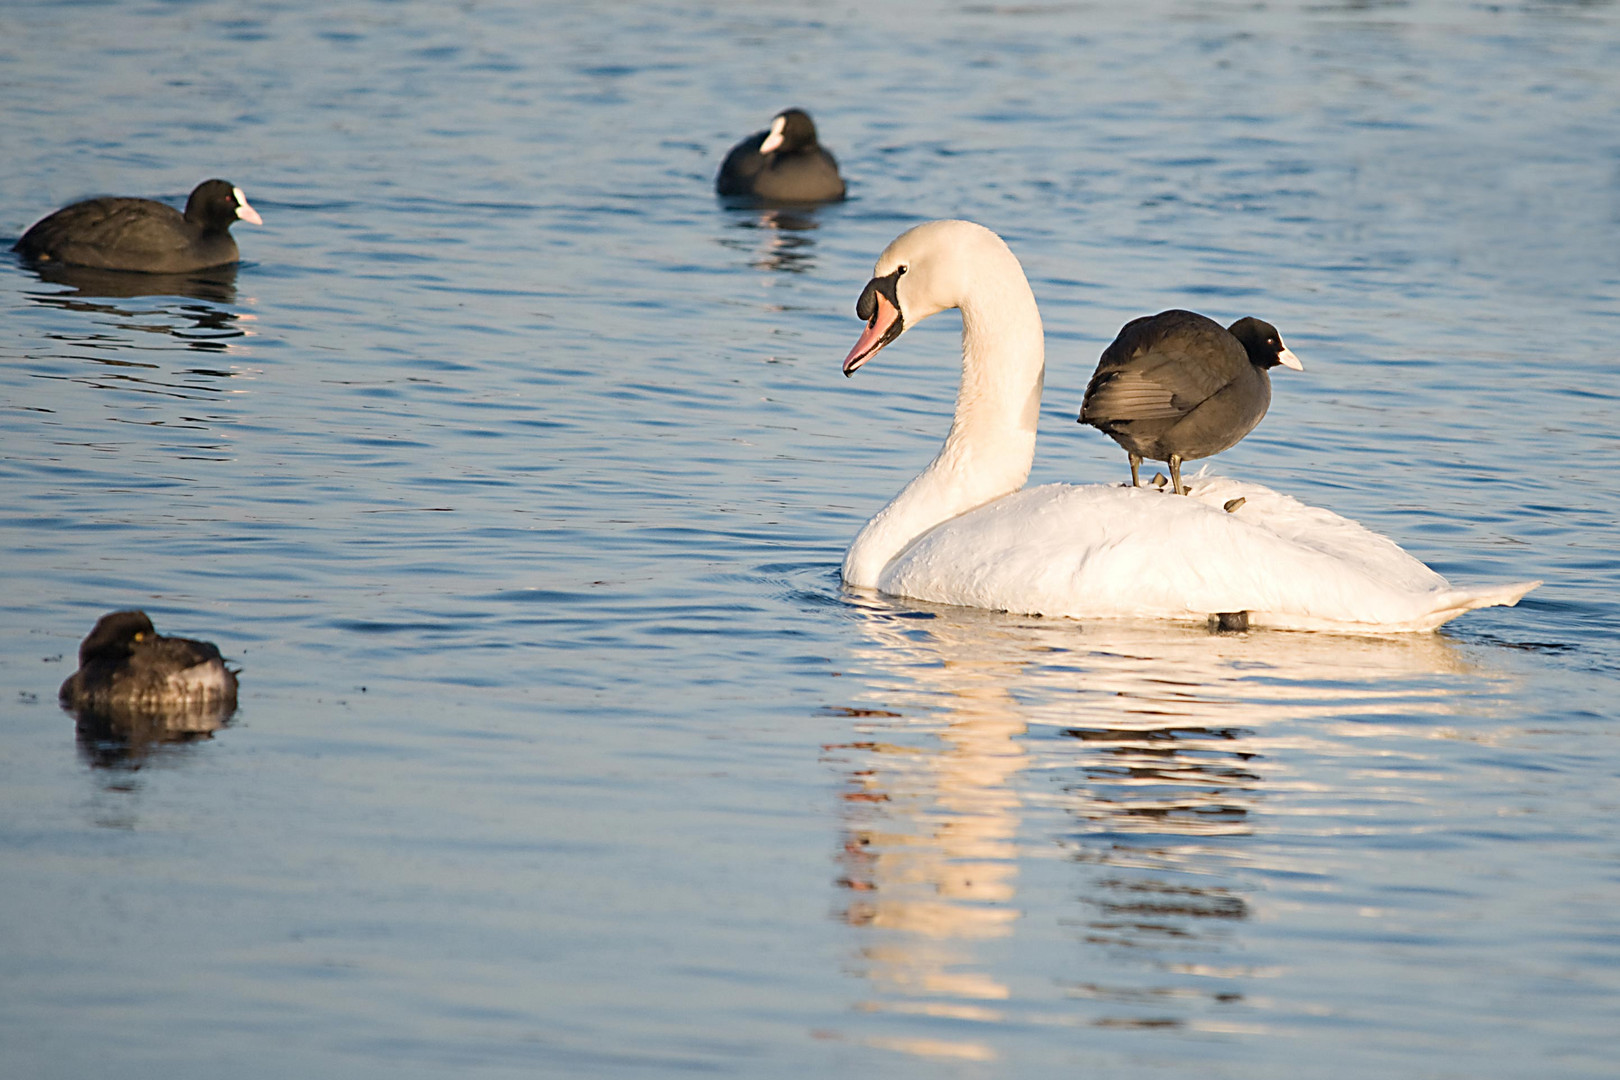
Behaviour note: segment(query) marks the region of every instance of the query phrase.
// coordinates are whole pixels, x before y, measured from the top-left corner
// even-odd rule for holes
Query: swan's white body
[[[848,375],[913,322],[955,306],[963,312],[963,371],[954,420],[941,452],[902,492],[865,525],[848,551],[842,570],[846,584],[927,601],[1050,616],[1203,620],[1220,613],[1247,612],[1250,626],[1389,632],[1430,630],[1474,607],[1513,604],[1539,582],[1460,589],[1381,536],[1349,520],[1253,484],[1217,477],[1193,479],[1190,496],[1108,485],[1048,485],[1021,491],[1032,465],[1044,369],[1044,345],[1039,313],[1019,262],[998,235],[967,221],[939,221],[914,228],[893,241],[879,258],[861,310],[871,299],[871,323],[844,365]],[[1223,507],[1238,497],[1246,500],[1232,513]]]

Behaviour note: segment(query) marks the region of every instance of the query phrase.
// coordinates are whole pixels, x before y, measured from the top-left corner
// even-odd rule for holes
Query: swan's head
[[[966,220],[941,220],[913,227],[890,243],[876,261],[873,274],[856,303],[856,314],[868,325],[844,362],[843,371],[848,377],[910,326],[938,312],[961,306],[977,283],[981,288],[996,280],[994,275],[1009,262],[1018,281],[1024,280],[1021,268],[1003,240],[990,230]]]
[[[1280,365],[1299,371],[1304,371],[1301,361],[1283,344],[1279,333],[1274,326],[1262,320],[1251,317],[1245,317],[1233,323],[1228,329],[1242,344],[1252,364],[1263,370]]]

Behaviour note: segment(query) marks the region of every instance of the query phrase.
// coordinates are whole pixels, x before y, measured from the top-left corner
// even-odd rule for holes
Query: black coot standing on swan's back
[[[1242,318],[1226,329],[1207,317],[1186,310],[1171,310],[1129,321],[1104,352],[1086,390],[1079,421],[1099,428],[1128,451],[1133,486],[1140,486],[1138,467],[1143,458],[1168,462],[1174,492],[1186,494],[1180,475],[1181,462],[1217,454],[1237,443],[1256,426],[1269,407],[1271,391],[1268,369],[1280,365],[1303,371],[1300,361],[1284,346],[1276,328],[1256,318]]]
[[[754,133],[737,144],[727,155],[715,182],[718,195],[774,203],[811,203],[842,200],[847,190],[833,155],[819,144],[814,123],[805,111],[793,107],[777,114],[768,130]]]
[[[236,263],[240,256],[229,229],[238,220],[262,225],[262,218],[248,203],[241,189],[224,180],[210,179],[194,188],[183,213],[157,201],[130,197],[100,197],[74,203],[47,216],[28,229],[12,248],[26,259],[41,263],[54,262],[100,269],[160,273],[180,273]]]
[[[148,616],[140,610],[122,610],[103,615],[79,647],[80,668],[60,686],[60,703],[72,710],[91,713],[156,713],[218,708],[227,711],[234,708],[238,686],[236,675],[226,667],[219,651],[212,643],[157,634]]]

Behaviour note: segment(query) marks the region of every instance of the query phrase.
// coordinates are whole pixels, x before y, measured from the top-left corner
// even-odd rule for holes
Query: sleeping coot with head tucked
[[[845,197],[846,188],[833,155],[819,144],[814,123],[805,111],[793,107],[777,114],[768,130],[754,133],[737,144],[727,155],[715,182],[719,196],[746,198],[769,203],[808,203],[838,201]]]
[[[1180,475],[1181,462],[1217,454],[1237,443],[1256,426],[1269,407],[1271,391],[1268,369],[1280,365],[1303,371],[1300,361],[1284,346],[1276,328],[1256,318],[1242,318],[1226,329],[1207,317],[1186,310],[1171,310],[1128,322],[1104,352],[1086,390],[1079,421],[1099,428],[1128,451],[1133,486],[1140,486],[1138,467],[1144,458],[1169,463],[1174,492],[1186,494]]]
[[[13,248],[28,260],[69,264],[100,269],[162,273],[181,273],[234,263],[239,259],[238,248],[229,230],[237,219],[260,225],[263,219],[248,203],[241,189],[224,180],[212,179],[202,183],[190,194],[184,214],[157,201],[130,197],[101,197],[74,203],[50,215],[30,227]]]
[[[60,700],[67,708],[87,712],[156,712],[214,707],[234,708],[238,685],[236,676],[225,665],[218,649],[211,643],[157,634],[148,616],[140,610],[121,610],[102,616],[79,647],[80,668],[61,685]]]

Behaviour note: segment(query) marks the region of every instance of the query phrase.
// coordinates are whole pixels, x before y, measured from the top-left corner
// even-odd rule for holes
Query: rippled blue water
[[[19,0],[0,12],[0,239],[74,198],[107,191],[175,199],[216,173],[243,185],[266,225],[241,228],[238,270],[141,296],[106,281],[57,283],[0,259],[0,591],[0,1054],[11,1077],[824,1076],[1609,1077],[1620,1054],[1620,753],[1616,402],[1620,400],[1620,12],[1611,4],[664,5],[76,3]],[[971,216],[1007,236],[1042,302],[1051,368],[1034,480],[1120,480],[1124,455],[1072,418],[1096,355],[1126,318],[1175,305],[1275,321],[1309,370],[1282,374],[1265,424],[1213,465],[1360,519],[1460,581],[1547,579],[1520,607],[1474,613],[1437,635],[1387,640],[1040,622],[845,594],[836,567],[850,536],[936,449],[954,397],[955,325],[936,318],[847,382],[837,367],[859,329],[851,308],[878,251],[905,226],[936,216]],[[123,747],[79,739],[54,695],[96,614],[138,604],[166,631],[214,639],[243,672],[241,710],[209,739]],[[710,191],[724,149],[790,103],[810,108],[851,183],[850,203],[797,215],[725,210]]]

